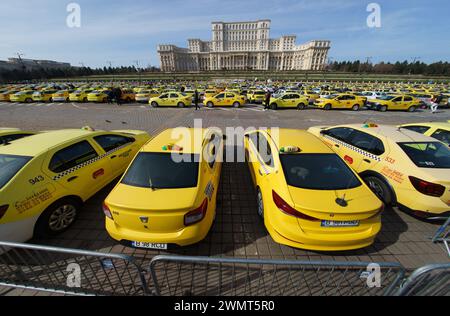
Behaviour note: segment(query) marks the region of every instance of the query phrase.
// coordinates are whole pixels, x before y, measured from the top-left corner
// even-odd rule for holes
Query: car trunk
[[[193,210],[201,205],[196,205],[197,188],[173,189],[153,189],[135,187],[122,184],[115,188],[114,194],[107,201],[109,207],[113,215],[115,223],[119,226],[125,227],[130,230],[141,232],[164,233],[172,233],[184,229],[184,217],[188,212]]]
[[[446,187],[445,193],[440,197],[442,201],[448,205],[450,205],[450,169],[433,169],[429,168],[431,169],[426,169],[426,173],[430,175],[432,177],[430,178],[424,178],[423,180],[429,181],[433,183],[442,185]]]
[[[298,188],[289,186],[289,191],[294,204],[294,208],[304,214],[321,220],[344,221],[353,221],[364,220],[374,216],[380,211],[381,203],[368,189],[363,186],[357,188],[346,190],[311,190]],[[337,204],[336,199],[344,199],[348,205],[344,207]]]

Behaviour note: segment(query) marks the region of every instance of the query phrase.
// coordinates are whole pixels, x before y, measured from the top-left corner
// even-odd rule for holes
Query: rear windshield
[[[360,186],[361,182],[344,162],[335,154],[289,154],[287,155],[280,155],[281,162],[286,178],[288,185],[299,188],[321,190],[338,190],[355,188]]]
[[[161,189],[165,189],[188,188],[197,187],[199,166],[199,155],[192,155],[190,162],[182,162],[178,163],[172,160],[172,154],[158,153],[139,153],[122,180],[122,183],[127,185],[146,188]]]
[[[399,143],[399,145],[402,149],[408,156],[418,167],[423,168],[450,168],[450,149],[445,145],[441,143],[435,142],[412,142],[408,143]]]
[[[32,159],[32,157],[5,155],[0,154],[0,190]]]

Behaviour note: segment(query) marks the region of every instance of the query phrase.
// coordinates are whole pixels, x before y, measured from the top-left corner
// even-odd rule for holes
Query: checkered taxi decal
[[[116,148],[102,155],[87,161],[79,165],[60,173],[53,177],[53,180],[56,181],[74,172],[83,168],[100,160],[124,148],[129,146],[130,144],[129,143],[122,146]]]
[[[353,151],[354,151],[362,155],[374,160],[378,162],[381,162],[382,160],[381,158],[375,155],[358,148],[354,146],[348,144],[344,142],[327,135],[324,136],[324,137],[331,141],[335,142],[344,147],[346,147]]]

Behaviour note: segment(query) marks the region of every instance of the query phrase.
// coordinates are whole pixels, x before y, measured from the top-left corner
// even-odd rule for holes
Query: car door
[[[204,146],[203,151],[206,162],[206,168],[205,172],[208,179],[206,180],[208,181],[206,185],[205,192],[211,202],[216,195],[220,180],[222,162],[220,158],[223,156],[223,137],[217,133],[214,132],[208,135],[207,141]]]
[[[225,105],[230,106],[232,106],[235,101],[238,101],[235,94],[229,94],[231,93],[227,94],[226,93]]]
[[[371,135],[357,130],[354,130],[350,136],[349,145],[347,152],[348,157],[351,157],[352,163],[350,164],[356,172],[361,173],[367,170],[373,170],[378,163],[382,161],[382,156],[386,153],[386,149],[384,144],[382,140],[377,137]],[[344,158],[348,163],[348,158]]]
[[[348,154],[346,146],[347,145],[351,135],[354,130],[350,128],[346,127],[337,127],[322,131],[322,137],[326,145],[328,146],[339,155],[344,158]],[[345,160],[350,163],[352,160],[347,157]]]
[[[160,103],[159,105],[165,106],[169,105],[169,94],[163,94],[159,97]]]
[[[344,108],[346,103],[347,97],[346,95],[341,95],[343,96],[339,96],[334,99],[335,103],[334,105],[333,103],[333,108],[337,108],[340,109]]]
[[[104,152],[104,154],[111,164],[113,172],[113,177],[111,180],[120,175],[125,171],[138,149],[134,144],[136,140],[132,137],[128,137],[116,134],[105,134],[94,137],[94,141],[101,147]]]
[[[96,150],[94,145],[86,139],[84,140],[62,146],[49,152],[44,163],[43,171],[68,192],[68,194],[80,196],[84,200],[86,200],[109,183],[109,178],[105,175],[113,173],[111,165],[107,159],[101,157],[100,153]]]
[[[410,108],[410,107],[416,105],[412,103],[414,99],[413,98],[409,96],[405,96],[403,99],[403,109],[406,110]]]
[[[219,94],[215,97],[213,102],[214,102],[215,106],[216,105],[222,106],[225,105],[225,93],[220,93],[222,94]]]
[[[168,105],[172,106],[176,106],[178,102],[179,96],[178,94],[174,93],[170,93],[169,98],[169,103]]]
[[[395,110],[400,110],[404,109],[403,102],[403,97],[395,97],[392,101],[392,107],[389,107],[390,109]]]

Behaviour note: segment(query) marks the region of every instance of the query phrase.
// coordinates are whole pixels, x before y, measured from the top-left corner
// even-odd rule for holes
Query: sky
[[[131,0],[126,1],[110,0],[1,0],[0,5],[0,61],[19,53],[24,54],[24,58],[57,60],[69,62],[76,66],[83,65],[100,68],[111,62],[113,66],[130,66],[138,61],[141,66],[158,65],[157,44],[174,44],[186,48],[188,38],[211,39],[211,21],[242,21],[264,19],[272,19],[271,37],[275,38],[285,34],[296,34],[298,44],[317,39],[332,40],[332,48],[329,54],[333,61],[351,60],[371,58],[371,62],[412,60],[417,57],[423,62],[450,61],[450,24],[448,20],[450,1],[443,0],[262,0]],[[372,2],[379,3],[381,10],[381,28],[371,28],[367,26],[367,5]],[[69,14],[66,7],[73,2],[81,7],[80,28],[68,27],[66,21]]]

